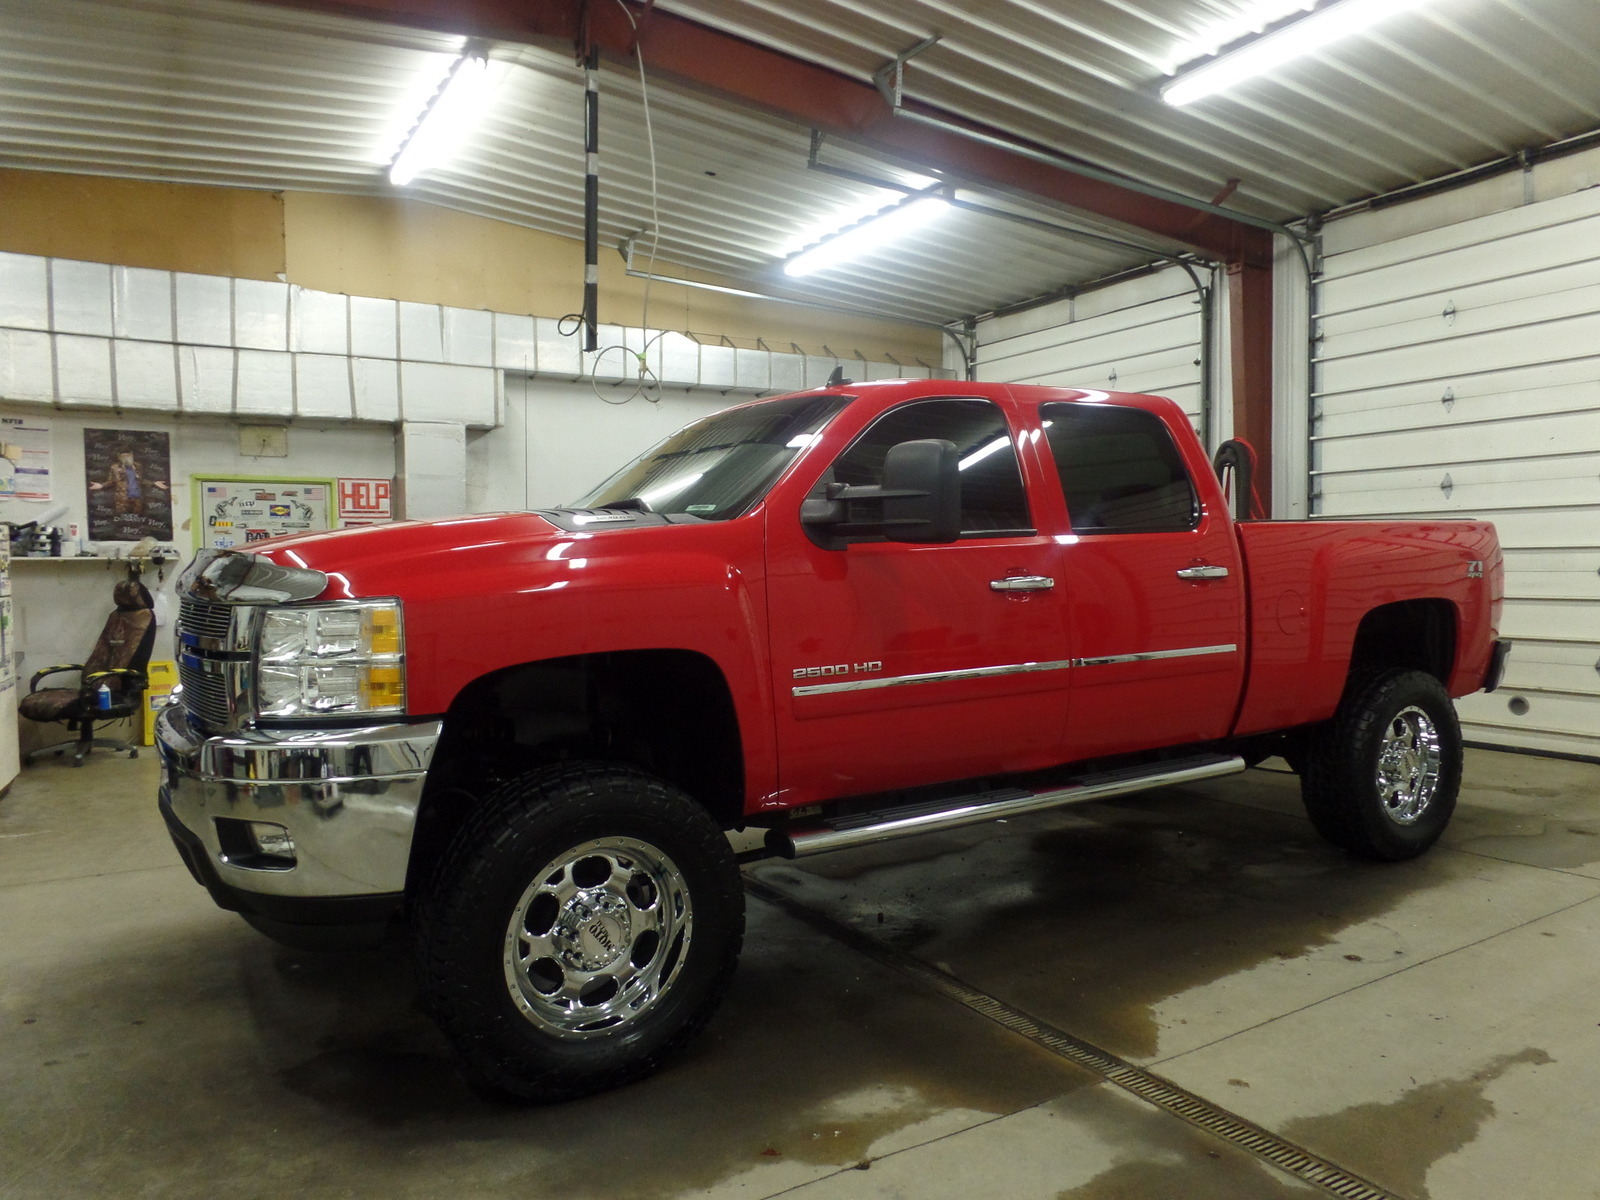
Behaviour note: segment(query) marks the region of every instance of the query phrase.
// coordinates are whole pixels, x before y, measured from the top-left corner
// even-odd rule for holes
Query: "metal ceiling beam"
[[[1217,262],[1268,265],[1271,260],[1271,234],[1243,215],[1236,219],[1207,204],[1149,195],[1141,184],[1077,174],[1070,167],[1029,157],[1034,154],[1062,158],[1059,153],[907,99],[906,112],[938,119],[941,126],[932,127],[897,119],[874,85],[647,5],[608,0],[588,6],[581,0],[261,0],[268,3],[486,38],[595,45],[608,55],[626,59],[639,47],[652,73],[723,94],[795,122],[877,147],[909,160],[999,188],[1028,192],[1192,248],[1201,256]],[[1086,162],[1083,169],[1098,177],[1102,172]],[[961,135],[952,126],[984,140]]]
[[[630,60],[637,48],[652,72],[816,129],[873,146],[899,158],[998,189],[1026,192],[1189,247],[1200,257],[1228,265],[1232,276],[1234,401],[1239,423],[1256,430],[1270,429],[1272,233],[1245,219],[1233,219],[1212,205],[1151,194],[1134,180],[1124,187],[1087,163],[1085,175],[1056,152],[912,100],[902,104],[905,114],[932,118],[933,124],[899,118],[874,85],[656,8],[651,2],[560,0],[261,0],[273,4],[485,38],[522,42],[557,42],[578,52],[597,47],[610,56]],[[1263,462],[1259,477],[1270,480],[1270,439],[1255,443]]]

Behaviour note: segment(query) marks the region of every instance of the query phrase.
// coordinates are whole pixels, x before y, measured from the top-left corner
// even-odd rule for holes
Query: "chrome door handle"
[[[991,589],[998,592],[1019,592],[1051,590],[1055,585],[1054,579],[1048,576],[1034,575],[1014,576],[990,581]]]
[[[1205,580],[1226,578],[1230,574],[1228,567],[1222,566],[1201,565],[1177,570],[1176,574],[1178,578],[1188,580]]]

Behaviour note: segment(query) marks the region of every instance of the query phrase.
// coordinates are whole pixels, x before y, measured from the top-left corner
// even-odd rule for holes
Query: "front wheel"
[[[423,1001],[459,1052],[470,1080],[488,1090],[535,1100],[564,1099],[616,1086],[651,1071],[694,1036],[716,1009],[734,969],[743,933],[743,888],[725,835],[702,807],[677,789],[634,770],[593,764],[570,764],[528,773],[491,793],[452,840],[419,904],[418,945]]]
[[[1461,780],[1462,748],[1459,724],[1452,700],[1437,679],[1425,671],[1390,671],[1374,678],[1345,698],[1333,720],[1311,736],[1302,779],[1302,799],[1314,827],[1331,843],[1363,857],[1394,861],[1416,857],[1440,838],[1453,813]]]

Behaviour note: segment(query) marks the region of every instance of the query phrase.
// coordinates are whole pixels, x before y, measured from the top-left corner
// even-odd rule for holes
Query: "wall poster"
[[[378,478],[342,478],[338,480],[338,515],[340,528],[359,527],[393,520],[392,501],[393,484],[391,480]]]
[[[23,417],[0,417],[0,500],[49,501],[52,496],[51,473],[51,424],[47,418]]]
[[[85,428],[83,432],[89,535],[91,541],[137,541],[146,537],[169,543],[173,538],[169,433],[163,431]]]
[[[330,499],[333,489],[333,480],[229,477],[194,478],[197,548],[233,549],[278,536],[331,529]]]

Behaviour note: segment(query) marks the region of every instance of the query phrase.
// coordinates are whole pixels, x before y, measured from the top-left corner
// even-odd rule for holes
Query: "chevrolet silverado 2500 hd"
[[[549,1099],[605,1088],[648,1071],[705,1024],[733,971],[743,932],[743,892],[726,830],[765,826],[769,853],[796,856],[1227,773],[1280,753],[1298,770],[1311,822],[1351,853],[1400,860],[1430,847],[1451,818],[1462,748],[1451,698],[1495,685],[1506,648],[1497,638],[1502,572],[1494,527],[1477,521],[1238,522],[1191,426],[1170,400],[1130,394],[941,381],[897,381],[829,388],[745,404],[688,425],[568,508],[472,516],[301,536],[198,555],[181,580],[179,697],[160,715],[161,807],[182,857],[219,904],[289,944],[356,943],[398,923],[415,942],[422,998],[481,1086]]]

